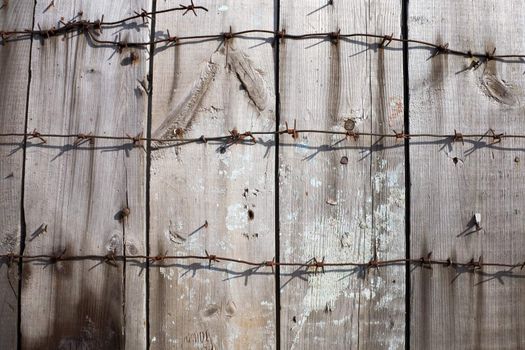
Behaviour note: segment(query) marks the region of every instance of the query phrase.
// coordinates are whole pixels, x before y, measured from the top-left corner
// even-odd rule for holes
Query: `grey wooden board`
[[[271,260],[274,256],[275,218],[274,169],[275,159],[273,137],[257,137],[258,144],[231,145],[221,152],[223,144],[215,142],[162,148],[152,151],[151,184],[151,227],[150,234],[151,254],[204,255],[206,250],[212,254],[259,261]],[[178,128],[184,129],[184,137],[223,135],[235,128],[240,132],[252,130],[275,130],[274,62],[270,34],[253,38],[232,39],[226,50],[221,41],[213,40],[171,47],[158,46],[154,61],[153,104],[152,128],[154,137],[175,137],[174,131]],[[207,262],[157,263],[150,268],[150,340],[152,349],[178,348],[235,349],[271,349],[275,347],[275,279],[270,268],[263,268],[256,271],[237,264],[217,263],[208,268]],[[210,11],[198,15],[177,13],[157,15],[156,33],[161,38],[169,29],[171,36],[227,33],[232,25],[233,32],[257,27],[273,31],[273,1],[232,1],[199,1],[198,5],[206,6]],[[158,10],[170,7],[172,3],[157,2]],[[247,213],[252,210],[253,220]],[[208,228],[202,227],[206,220]]]
[[[410,158],[411,180],[411,256],[419,257],[430,252],[435,259],[477,260],[482,255],[485,262],[518,262],[524,260],[525,229],[523,192],[525,188],[523,173],[524,145],[522,140],[507,140],[489,147],[490,139],[451,143],[411,141]],[[411,274],[411,347],[417,349],[516,349],[525,347],[525,275],[517,269],[508,271],[486,267],[474,274],[461,269],[435,267],[431,269],[414,268]],[[506,133],[524,133],[524,63],[491,61],[482,63],[477,69],[468,69],[472,62],[469,58],[447,55],[441,55],[429,60],[433,52],[419,48],[411,48],[409,52],[410,76],[410,131],[416,133],[470,133],[486,133],[489,128]],[[473,4],[460,1],[447,0],[443,1],[410,1],[409,16],[409,36],[449,45],[454,48],[491,53],[496,46],[498,54],[523,52],[525,45],[523,24],[525,20],[525,4],[520,1],[478,1]],[[482,230],[476,232],[473,216],[480,213]]]
[[[118,254],[145,254],[145,152],[126,141],[96,140],[92,146],[88,141],[74,147],[75,138],[67,139],[49,139],[44,145],[37,139],[30,139],[27,146],[24,205],[27,227],[25,254],[104,255],[114,251]],[[23,263],[21,346],[28,349],[61,349],[78,348],[101,349],[144,349],[146,345],[145,324],[146,320],[145,275],[140,264],[118,262],[117,268],[99,261],[76,261],[53,264]],[[138,80],[145,79],[148,66],[146,50],[125,49],[120,53],[113,48],[94,47],[87,37],[73,33],[68,36],[34,41],[31,66],[32,78],[29,99],[28,131],[35,129],[43,133],[90,133],[105,135],[135,135],[146,131],[147,95],[140,92]],[[66,21],[83,12],[83,18],[111,21],[132,15],[134,11],[151,8],[148,0],[128,1],[56,1],[48,8],[49,2],[37,1],[35,16],[35,27],[47,28],[56,25],[62,16]],[[131,26],[106,29],[101,37],[112,39],[120,32],[120,40],[149,41],[148,25],[138,30]],[[120,211],[129,205],[130,215],[124,221],[120,217]],[[134,63],[130,59],[132,51],[139,57]],[[47,226],[47,232],[38,229]]]
[[[404,205],[404,168],[402,144],[363,137],[356,141],[339,136],[300,134],[297,141],[286,135],[281,137],[279,166],[281,261],[305,261],[315,257],[319,262],[324,257],[327,262],[366,262],[373,258],[375,250],[378,259],[403,258],[405,254]],[[298,129],[320,129],[344,131],[345,120],[352,119],[355,123],[354,131],[390,132],[391,128],[401,131],[403,124],[402,59],[400,46],[392,45],[389,50],[378,49],[379,40],[341,40],[337,45],[326,40],[285,40],[280,47],[281,128],[297,119]],[[350,268],[306,274],[304,269],[281,268],[281,342],[284,349],[404,348],[404,267],[393,267],[368,273]],[[400,34],[400,4],[395,1],[337,2],[333,5],[312,1],[281,2],[281,25],[290,35],[311,32],[335,32],[347,33]],[[348,157],[348,165],[341,164],[342,157]]]
[[[0,133],[24,133],[27,88],[29,77],[29,57],[30,41],[8,43],[0,46],[0,112]],[[19,253],[21,230],[21,219],[20,215],[23,153],[21,138],[13,138],[0,139],[0,215],[2,226],[0,233],[0,254]],[[0,349],[11,349],[16,348],[17,340],[18,282],[18,267],[16,263],[9,266],[4,263],[0,263]],[[0,28],[4,29],[25,28],[31,28],[33,17],[33,1],[24,0],[13,2],[0,10]]]

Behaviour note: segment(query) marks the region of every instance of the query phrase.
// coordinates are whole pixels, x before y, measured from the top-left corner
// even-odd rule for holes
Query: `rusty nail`
[[[130,214],[130,208],[126,207],[122,209],[121,212],[122,216],[124,217],[128,217]]]

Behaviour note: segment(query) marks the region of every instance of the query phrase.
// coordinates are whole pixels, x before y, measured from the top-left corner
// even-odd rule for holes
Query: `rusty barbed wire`
[[[43,39],[48,39],[55,36],[64,35],[75,31],[86,32],[93,30],[101,32],[105,28],[120,25],[132,20],[141,18],[144,24],[154,15],[178,11],[184,11],[183,16],[191,11],[197,17],[197,10],[208,12],[207,8],[203,6],[196,6],[192,0],[189,5],[179,5],[179,7],[168,8],[168,9],[149,12],[143,9],[139,11],[134,11],[135,15],[114,21],[104,21],[104,15],[99,19],[94,21],[86,20],[76,20],[84,15],[82,11],[78,12],[76,16],[71,20],[67,22],[63,21],[64,16],[58,23],[59,27],[55,26],[45,29],[40,28],[38,23],[39,30],[28,29],[19,30],[0,30],[0,36],[1,40],[0,44],[5,44],[11,41],[16,41],[22,39],[28,39],[37,36]],[[145,43],[136,45],[129,43],[128,46],[145,46],[150,45]],[[113,42],[117,46],[121,46],[124,42]]]
[[[84,255],[68,256],[65,249],[55,254],[23,255],[11,253],[0,255],[0,259],[5,261],[9,266],[17,261],[29,262],[33,261],[46,262],[49,264],[55,264],[59,262],[93,260],[100,261],[116,267],[116,261],[143,260],[148,261],[151,265],[162,266],[161,262],[168,261],[184,261],[188,260],[207,261],[210,268],[212,263],[228,262],[253,267],[266,267],[273,268],[278,266],[283,267],[296,267],[310,269],[314,269],[314,273],[327,271],[325,269],[331,267],[354,267],[369,270],[373,268],[378,268],[392,266],[397,266],[407,264],[417,265],[430,268],[434,265],[449,267],[458,267],[469,268],[473,270],[480,270],[486,267],[496,267],[513,269],[518,268],[522,271],[525,266],[525,261],[517,263],[485,262],[481,255],[477,260],[473,258],[468,261],[457,261],[449,258],[445,259],[433,259],[431,252],[421,257],[415,258],[403,258],[384,260],[380,260],[376,258],[370,260],[366,262],[332,262],[326,261],[324,257],[321,259],[314,257],[304,262],[279,262],[275,260],[255,261],[246,260],[229,257],[210,254],[206,250],[204,255],[168,255],[167,252],[155,256],[147,255],[117,255],[114,251],[104,255]]]
[[[395,37],[391,34],[351,33],[345,34],[339,29],[333,32],[306,33],[300,34],[288,34],[285,29],[279,31],[259,29],[251,29],[233,32],[230,26],[230,31],[217,34],[194,35],[184,36],[172,36],[168,30],[163,34],[163,38],[142,42],[132,42],[105,40],[101,40],[97,38],[104,28],[120,25],[126,22],[141,18],[144,24],[155,15],[176,11],[184,11],[183,16],[190,12],[197,16],[196,10],[208,12],[207,8],[195,5],[192,0],[190,4],[158,11],[148,12],[143,9],[135,11],[135,15],[115,21],[104,21],[104,16],[94,21],[73,19],[67,22],[60,20],[57,25],[46,29],[0,30],[0,44],[4,45],[11,41],[36,37],[46,39],[76,31],[86,33],[95,44],[115,46],[120,49],[131,47],[139,47],[148,48],[152,45],[165,44],[176,45],[182,42],[206,40],[221,40],[225,42],[234,38],[244,38],[251,34],[268,34],[273,36],[275,40],[290,39],[294,40],[311,39],[321,39],[329,41],[337,46],[342,40],[356,38],[371,38],[378,39],[377,47],[386,48],[390,43],[395,42],[417,44],[435,50],[430,57],[435,57],[441,54],[447,54],[456,55],[483,60],[502,60],[516,58],[525,58],[525,53],[495,54],[496,48],[490,51],[476,53],[471,50],[462,50],[450,48],[448,42],[436,43],[424,40]],[[473,62],[470,68],[477,68],[481,62]],[[82,17],[83,13],[79,12],[75,18]]]
[[[259,143],[255,137],[258,135],[275,136],[288,134],[294,139],[298,138],[300,133],[340,135],[357,141],[362,136],[386,138],[392,138],[399,140],[418,138],[433,138],[448,139],[452,142],[464,142],[466,138],[489,139],[491,144],[501,143],[503,139],[525,139],[525,134],[515,134],[497,133],[493,128],[482,134],[478,133],[463,134],[454,129],[454,133],[445,134],[437,133],[410,133],[398,132],[394,130],[390,133],[363,132],[353,131],[342,131],[311,129],[297,129],[296,122],[293,128],[289,128],[287,124],[285,129],[277,131],[246,131],[241,133],[235,128],[229,131],[229,134],[217,136],[202,136],[195,138],[183,138],[183,130],[177,130],[174,133],[175,138],[152,138],[144,137],[142,132],[134,136],[127,134],[125,136],[95,135],[91,133],[62,134],[52,133],[42,133],[36,130],[28,133],[0,133],[0,138],[15,137],[27,138],[27,140],[38,139],[43,144],[47,143],[46,138],[74,138],[73,146],[78,146],[86,142],[93,144],[95,139],[112,140],[123,140],[130,141],[133,145],[143,147],[144,141],[156,142],[160,144],[167,143],[181,145],[193,143],[206,143],[210,141],[225,141],[228,145],[239,144],[248,141],[249,145]]]

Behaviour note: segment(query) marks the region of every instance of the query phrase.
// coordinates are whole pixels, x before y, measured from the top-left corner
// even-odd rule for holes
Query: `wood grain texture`
[[[356,141],[330,135],[300,134],[297,140],[281,136],[279,169],[281,244],[281,261],[306,261],[314,256],[319,262],[324,257],[328,262],[362,261],[404,257],[404,168],[402,144],[363,137]],[[365,132],[388,132],[392,129],[403,130],[402,59],[400,47],[393,45],[388,49],[379,49],[377,40],[341,40],[337,43],[317,40],[286,40],[280,47],[280,68],[281,122],[297,120],[297,128],[345,131],[345,125],[355,124],[351,130]],[[357,269],[342,269],[307,275],[303,269],[281,268],[281,332],[282,348],[290,349],[404,348],[404,267],[368,272]],[[395,1],[334,2],[334,5],[313,1],[281,2],[281,25],[288,33],[323,32],[400,34],[400,4]],[[343,164],[342,157],[348,158],[348,164]]]
[[[156,145],[159,149],[152,151],[151,184],[151,254],[204,254],[206,250],[211,254],[261,261],[270,260],[275,256],[275,218],[274,169],[275,159],[273,137],[258,137],[256,146],[249,143],[226,146],[222,143],[192,144],[176,147]],[[185,137],[198,137],[202,135],[223,135],[235,128],[240,132],[251,130],[275,130],[274,62],[271,35],[235,39],[225,46],[222,41],[212,40],[166,48],[159,45],[154,62],[152,136],[175,137],[177,129],[182,130]],[[275,284],[271,268],[246,270],[244,266],[229,264],[185,263],[170,264],[166,261],[162,267],[150,267],[150,340],[152,349],[180,348],[227,349],[273,349],[275,345]],[[195,16],[190,13],[183,17],[181,13],[165,14],[157,16],[157,36],[162,37],[168,28],[172,36],[227,33],[231,26],[233,31],[258,28],[273,30],[273,0],[257,1],[257,6],[251,1],[208,1],[198,2],[210,10]],[[172,3],[158,2],[159,10],[169,7]]]
[[[415,258],[432,252],[432,257],[465,261],[482,257],[485,262],[515,262],[524,260],[523,248],[525,241],[523,157],[524,141],[512,139],[490,146],[491,139],[460,142],[411,142],[410,161],[412,187],[411,192],[411,253]],[[411,274],[411,347],[419,349],[516,349],[525,347],[525,275],[518,269],[506,272],[486,267],[474,274],[467,269],[441,268],[427,269],[415,268]],[[430,60],[433,51],[412,47],[409,52],[410,74],[410,131],[437,133],[485,133],[489,128],[506,133],[524,133],[525,76],[523,62],[484,61],[474,70],[471,59],[448,55],[440,55]],[[474,4],[450,0],[440,1],[410,1],[409,16],[409,37],[449,44],[453,48],[491,53],[497,47],[498,54],[523,52],[525,41],[523,25],[525,18],[525,4],[520,1],[478,1]],[[481,230],[477,231],[473,218],[476,213],[481,215]]]
[[[30,41],[6,43],[0,46],[0,110],[0,133],[23,133],[25,125],[26,100],[29,75]],[[0,233],[0,254],[19,253],[21,232],[21,218],[20,214],[23,159],[23,149],[20,142],[20,138],[2,138],[0,146],[0,215],[2,226]],[[17,345],[18,293],[18,264],[7,265],[0,262],[0,349],[14,349]],[[0,10],[0,29],[30,28],[33,20],[33,1],[24,0],[13,2]]]
[[[26,254],[104,255],[113,251],[117,254],[145,254],[145,152],[129,143],[107,140],[97,140],[91,145],[88,141],[76,146],[73,139],[49,139],[44,145],[37,139],[30,139],[27,146],[25,196],[24,204],[27,227]],[[145,278],[140,265],[132,263],[118,263],[116,267],[97,261],[75,261],[46,265],[25,262],[23,269],[21,342],[24,349],[144,349],[146,345],[145,323],[146,319]],[[147,95],[140,92],[138,80],[145,79],[148,65],[146,50],[124,49],[121,53],[110,47],[94,47],[86,36],[73,33],[68,36],[34,41],[31,60],[32,80],[29,99],[28,131],[37,130],[44,133],[93,133],[99,135],[135,135],[146,131]],[[62,16],[65,20],[81,17],[93,20],[103,17],[107,22],[129,16],[136,10],[151,8],[147,0],[120,1],[55,1],[51,7],[48,1],[37,1],[34,25],[45,28],[57,25]],[[130,25],[104,30],[102,37],[111,39],[149,41],[148,25]],[[122,208],[130,208],[129,217],[122,217]],[[129,59],[134,52],[136,60]]]

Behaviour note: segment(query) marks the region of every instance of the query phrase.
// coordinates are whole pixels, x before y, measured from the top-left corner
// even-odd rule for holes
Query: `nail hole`
[[[253,220],[254,218],[254,214],[253,210],[249,209],[248,212],[248,216],[249,220]]]
[[[457,164],[459,160],[458,157],[453,157],[453,160],[454,164]]]
[[[350,119],[345,120],[344,125],[345,130],[350,131],[352,131],[354,129],[355,125],[355,121],[353,119],[349,118]]]
[[[343,156],[340,161],[340,164],[345,165],[349,164],[348,163],[348,158],[347,156]]]

